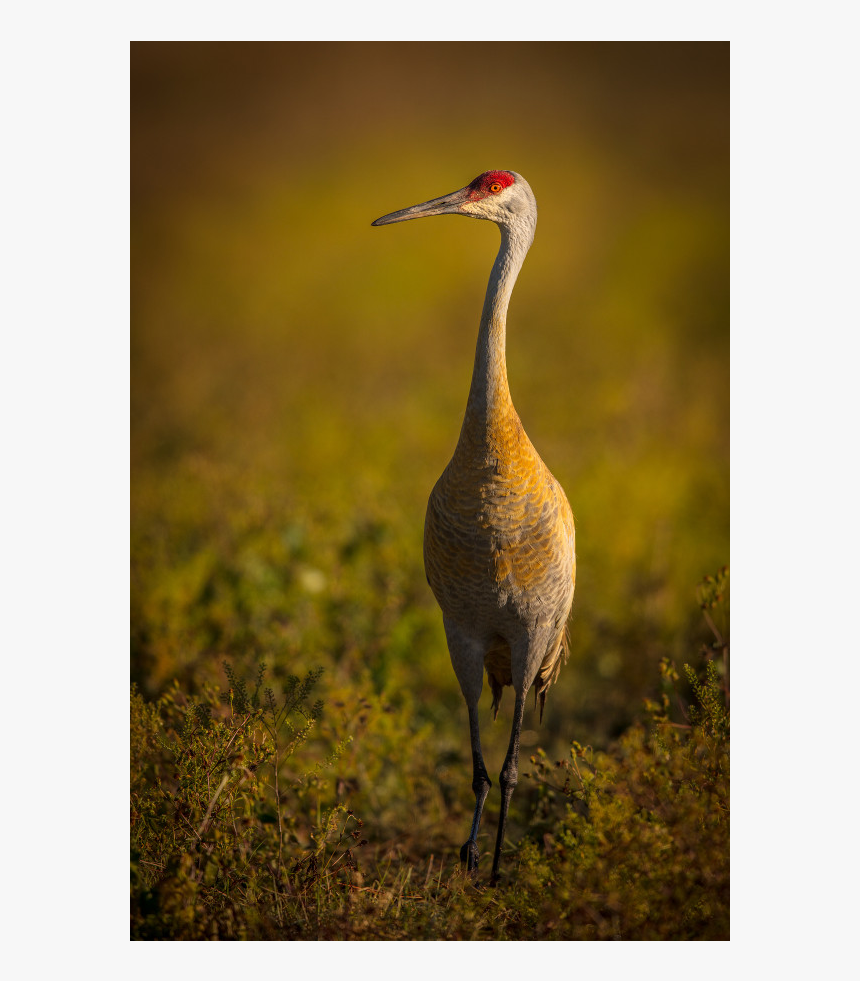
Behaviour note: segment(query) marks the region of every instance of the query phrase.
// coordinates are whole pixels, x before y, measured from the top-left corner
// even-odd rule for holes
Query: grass
[[[446,806],[428,799],[423,757],[405,748],[399,734],[409,729],[411,714],[389,708],[396,725],[377,727],[400,797],[397,817],[385,812],[376,794],[364,792],[349,761],[354,741],[326,726],[322,702],[312,700],[320,674],[289,678],[279,696],[265,684],[265,668],[259,668],[252,688],[226,664],[227,690],[208,689],[198,701],[186,698],[175,685],[155,704],[132,691],[132,938],[137,939],[634,939],[729,939],[728,645],[713,620],[728,617],[727,571],[702,585],[709,598],[702,603],[713,630],[713,643],[685,668],[686,690],[668,657],[661,664],[662,694],[606,753],[573,743],[565,757],[553,763],[540,747],[532,755],[519,794],[530,810],[525,829],[506,855],[502,885],[489,887],[486,866],[470,877],[456,861],[450,837],[428,842],[408,806],[425,811]],[[454,834],[465,835],[468,817],[460,812]],[[364,819],[342,801],[354,800]],[[434,813],[434,827],[444,826],[444,817]]]

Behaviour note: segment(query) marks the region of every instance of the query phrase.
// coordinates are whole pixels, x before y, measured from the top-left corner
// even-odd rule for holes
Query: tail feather
[[[511,663],[511,652],[508,643],[499,637],[492,647],[485,653],[484,662],[493,698],[492,707],[495,721],[498,714],[503,688],[512,684]]]
[[[535,683],[535,706],[540,705],[540,712],[539,719],[541,723],[545,703],[547,690],[556,681],[562,666],[568,661],[570,646],[569,624],[566,622],[556,642],[550,650],[539,670]]]
[[[548,688],[556,681],[562,666],[568,660],[570,647],[569,624],[566,622],[544,659],[534,683],[535,695],[535,707],[540,706],[539,719],[541,723]],[[485,655],[484,662],[492,695],[492,705],[494,721],[498,714],[503,688],[512,684],[512,679],[510,663],[511,655],[509,645],[499,637],[498,641]]]

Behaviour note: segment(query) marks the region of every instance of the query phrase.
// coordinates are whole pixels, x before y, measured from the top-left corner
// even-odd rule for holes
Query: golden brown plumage
[[[511,650],[505,633],[510,619],[522,624],[551,615],[554,631],[534,678],[542,715],[547,688],[555,681],[568,652],[566,625],[575,581],[574,520],[566,497],[527,437],[511,403],[506,414],[492,421],[484,433],[465,426],[453,458],[430,494],[425,524],[424,559],[428,580],[445,617],[467,624],[486,626],[488,645],[483,659],[493,696],[494,716],[498,711],[502,688],[512,685]]]
[[[546,693],[568,655],[567,622],[573,599],[576,565],[573,515],[563,491],[541,459],[524,430],[510,398],[505,361],[506,312],[512,288],[534,234],[537,209],[528,183],[512,171],[489,171],[455,193],[378,219],[374,224],[385,224],[427,215],[453,213],[494,220],[501,230],[502,243],[492,270],[481,319],[470,391],[459,440],[452,458],[431,492],[425,521],[424,556],[427,578],[441,609],[451,658],[469,713],[476,805],[471,833],[460,854],[471,870],[477,867],[477,839],[483,806],[490,784],[481,753],[477,706],[486,669],[496,714],[504,686],[514,687],[515,703],[510,745],[500,777],[503,794],[492,874],[497,876],[508,807],[517,778],[519,742],[525,695],[534,683],[542,714]]]

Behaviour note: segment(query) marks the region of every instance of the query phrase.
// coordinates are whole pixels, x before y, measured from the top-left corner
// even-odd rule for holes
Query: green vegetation
[[[533,812],[500,887],[489,887],[483,874],[470,879],[457,864],[453,847],[430,855],[418,829],[401,828],[399,849],[392,850],[368,800],[361,819],[341,801],[337,782],[357,784],[355,773],[342,765],[352,742],[325,728],[321,701],[309,702],[320,674],[289,678],[280,697],[264,685],[265,669],[259,668],[252,692],[227,663],[228,691],[207,690],[199,701],[188,700],[175,685],[154,705],[132,691],[132,937],[144,939],[728,939],[729,838],[727,642],[717,629],[698,670],[683,666],[693,695],[689,703],[680,695],[678,673],[668,658],[661,663],[662,697],[647,704],[648,724],[636,723],[605,753],[573,743],[567,757],[552,765],[543,749],[536,750],[524,789]],[[398,735],[411,724],[401,709],[381,751],[400,768],[404,793],[416,795],[425,760],[403,753]],[[708,583],[710,611],[727,612],[727,571]],[[310,750],[316,736],[326,745],[326,756]]]
[[[728,636],[726,582],[704,583],[696,610],[694,584],[729,560],[728,325],[728,45],[362,45],[134,44],[132,48],[132,394],[131,595],[133,936],[142,937],[710,937],[727,935],[725,785],[727,657],[711,645]],[[536,238],[511,299],[507,364],[513,398],[531,440],[567,492],[576,519],[578,570],[569,662],[548,697],[543,722],[528,708],[522,736],[521,778],[512,802],[500,887],[485,887],[513,701],[507,693],[494,725],[487,692],[481,706],[482,741],[493,788],[486,804],[480,876],[469,882],[455,864],[474,808],[466,714],[421,560],[426,498],[453,451],[464,409],[483,294],[499,237],[490,224],[450,218],[372,229],[377,216],[461,186],[485,168],[512,167],[528,178],[540,206]],[[506,65],[502,116],[494,84]]]

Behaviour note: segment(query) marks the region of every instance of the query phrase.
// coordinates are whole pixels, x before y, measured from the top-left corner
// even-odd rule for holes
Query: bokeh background
[[[135,43],[131,45],[132,365],[132,678],[154,697],[175,678],[188,690],[220,678],[225,656],[246,669],[264,660],[275,679],[322,666],[326,725],[319,744],[351,734],[354,748],[338,762],[336,794],[371,807],[393,829],[421,819],[402,810],[401,753],[425,761],[424,811],[466,820],[472,804],[466,714],[448,658],[439,612],[424,578],[421,546],[426,497],[455,446],[468,389],[478,321],[499,232],[489,223],[444,218],[371,229],[375,217],[462,187],[486,168],[514,169],[530,182],[540,207],[536,238],[513,293],[508,320],[508,371],[513,398],[529,436],[567,493],[576,518],[578,567],[570,662],[550,694],[542,725],[527,711],[523,745],[561,756],[572,739],[603,747],[629,724],[659,683],[659,658],[689,659],[707,635],[696,601],[696,583],[729,561],[729,50],[728,43]],[[488,690],[482,700],[488,770],[498,773],[508,739],[510,692],[493,726]],[[459,845],[467,825],[450,832]]]

